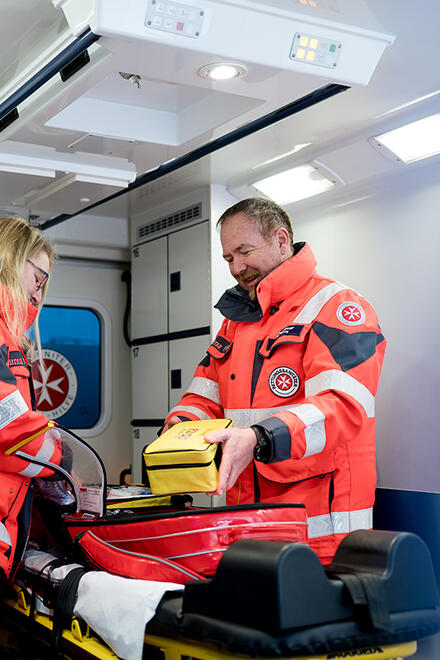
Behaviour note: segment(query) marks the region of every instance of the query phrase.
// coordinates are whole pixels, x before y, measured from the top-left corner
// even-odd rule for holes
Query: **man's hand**
[[[162,432],[161,430],[161,435],[170,428],[176,424],[181,422],[181,419],[177,416],[172,416],[168,421],[163,427]]]
[[[255,433],[251,428],[229,428],[215,432],[205,435],[205,441],[212,443],[221,443],[223,446],[222,459],[219,470],[219,479],[216,492],[206,493],[209,495],[221,495],[235,484],[239,476],[248,465],[252,461],[257,440]]]

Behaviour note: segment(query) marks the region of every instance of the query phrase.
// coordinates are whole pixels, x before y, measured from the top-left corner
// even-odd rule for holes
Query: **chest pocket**
[[[302,360],[305,348],[305,343],[308,338],[311,324],[289,324],[282,327],[274,332],[272,337],[266,337],[257,348],[254,361],[252,373],[251,406],[263,407],[274,407],[284,401],[287,406],[287,399],[295,395],[299,396],[304,385]]]
[[[263,343],[258,353],[264,358],[268,358],[281,346],[287,344],[302,344],[307,339],[311,326],[310,322],[309,324],[291,324],[284,327],[280,330],[276,336],[266,338]]]

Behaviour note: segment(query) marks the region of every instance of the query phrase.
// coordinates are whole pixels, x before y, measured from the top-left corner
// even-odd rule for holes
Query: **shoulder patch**
[[[351,301],[347,301],[339,305],[336,314],[339,321],[345,325],[351,326],[355,326],[360,325],[365,322],[366,317],[365,313],[363,309],[358,303]]]
[[[226,338],[218,334],[217,336],[209,347],[208,346],[207,352],[210,356],[217,360],[225,357],[232,346],[232,342],[227,340]]]
[[[26,367],[28,366],[25,359],[23,355],[20,351],[9,351],[9,358],[8,363],[9,361],[9,366],[22,366]]]
[[[218,335],[212,343],[212,346],[218,351],[223,354],[227,352],[231,345],[231,342],[227,340],[223,337],[219,335]]]

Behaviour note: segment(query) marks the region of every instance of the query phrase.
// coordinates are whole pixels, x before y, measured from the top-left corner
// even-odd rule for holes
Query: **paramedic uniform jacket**
[[[375,398],[386,344],[373,308],[360,294],[344,285],[319,275],[315,271],[316,261],[309,245],[297,242],[294,255],[265,276],[256,287],[256,303],[251,302],[245,290],[238,286],[225,292],[217,306],[226,318],[217,336],[195,373],[193,381],[179,403],[169,414],[185,419],[230,418],[236,427],[262,426],[272,440],[273,454],[270,463],[254,461],[244,470],[234,486],[227,493],[227,504],[262,502],[303,502],[308,514],[310,544],[324,562],[330,562],[343,535],[358,528],[371,528],[376,479],[375,460]]]
[[[45,477],[53,475],[52,470],[29,462],[14,455],[5,455],[5,451],[47,427],[49,421],[43,414],[33,411],[31,376],[26,358],[20,347],[14,342],[6,326],[3,312],[0,308],[0,567],[6,577],[12,577],[21,559],[28,537],[32,499],[31,477]],[[45,460],[59,460],[60,453],[52,442],[45,441],[44,432],[25,444],[24,448],[27,453]],[[38,310],[28,303],[28,314],[26,327],[30,327],[36,316]]]

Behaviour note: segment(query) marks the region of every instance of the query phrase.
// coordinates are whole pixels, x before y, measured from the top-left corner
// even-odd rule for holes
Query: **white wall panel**
[[[440,279],[440,224],[439,220],[440,188],[435,168],[428,165],[409,169],[364,193],[365,199],[333,209],[315,208],[312,215],[292,216],[297,240],[308,240],[318,260],[318,272],[335,278],[357,289],[372,302],[378,313],[382,329],[388,344],[376,405],[377,427],[377,460],[379,485],[383,487],[440,492],[438,473],[440,462],[440,447],[438,435],[438,401],[440,389],[440,367],[438,353],[438,330],[440,326],[440,309],[438,291]]]

